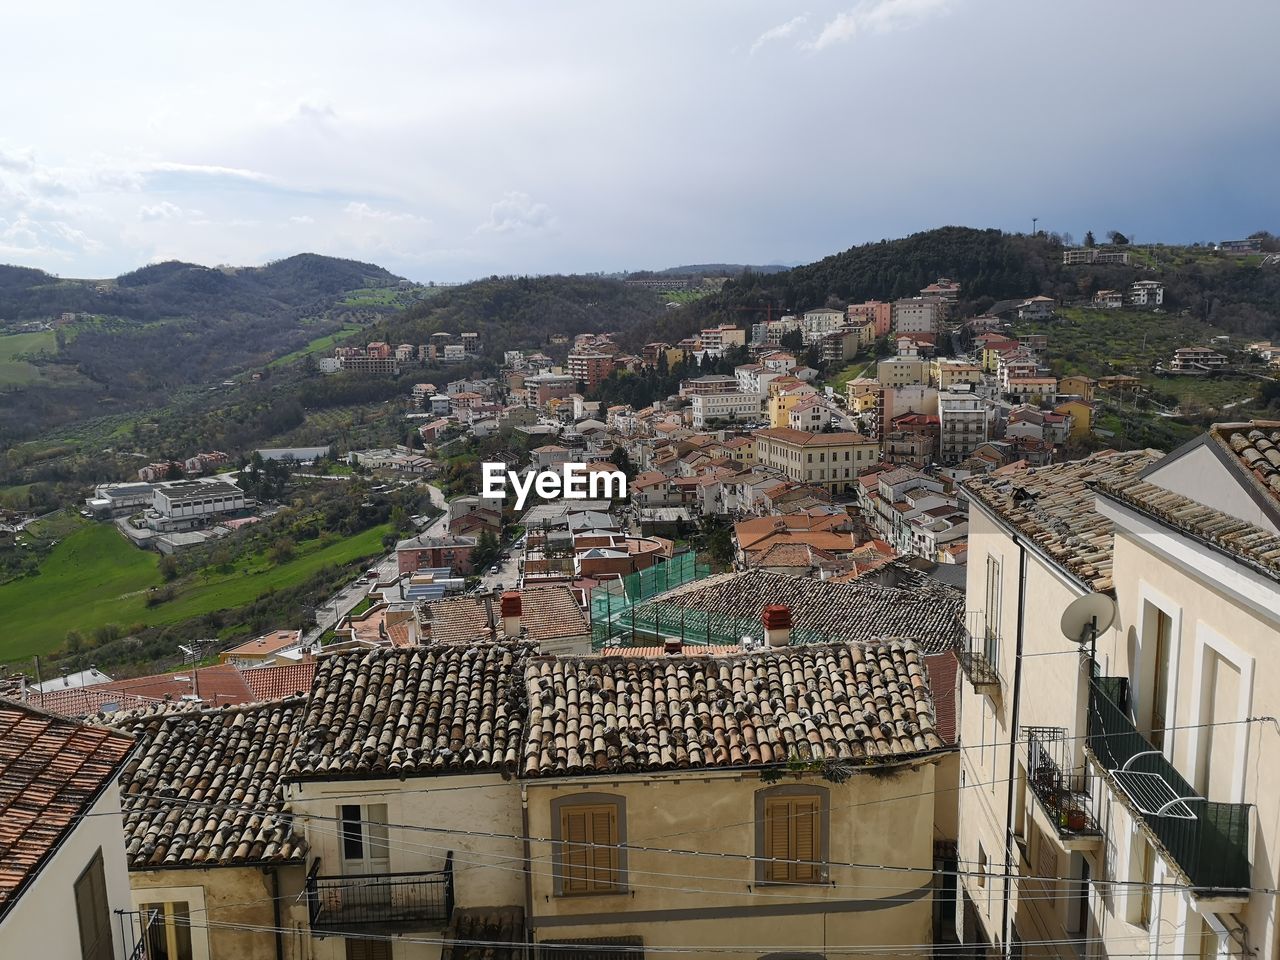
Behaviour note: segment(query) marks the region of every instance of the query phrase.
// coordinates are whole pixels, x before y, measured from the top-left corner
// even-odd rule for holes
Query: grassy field
[[[290,353],[275,359],[268,364],[269,367],[280,367],[301,359],[310,354],[328,351],[343,340],[363,329],[360,324],[347,323],[340,330],[328,335],[314,339],[303,347]]]
[[[838,395],[843,395],[846,384],[851,380],[864,376],[874,378],[876,374],[876,360],[872,358],[862,356],[857,358],[849,365],[829,380],[824,381],[824,385],[832,386]]]
[[[299,544],[295,557],[285,564],[274,565],[263,555],[250,556],[228,572],[203,574],[178,582],[175,599],[154,607],[146,607],[146,590],[161,584],[157,554],[132,547],[111,525],[83,523],[57,545],[36,576],[0,585],[0,609],[7,611],[5,632],[0,636],[0,661],[11,662],[62,648],[67,632],[75,629],[87,635],[103,624],[116,623],[126,630],[137,624],[149,626],[172,623],[214,611],[242,606],[267,592],[297,585],[327,565],[340,565],[382,553],[381,539],[390,527],[377,526],[350,538],[326,544],[318,540]]]
[[[57,346],[53,330],[0,336],[0,387],[19,386],[29,385],[39,379],[38,367],[18,358],[25,355],[46,351],[51,354],[56,352]]]

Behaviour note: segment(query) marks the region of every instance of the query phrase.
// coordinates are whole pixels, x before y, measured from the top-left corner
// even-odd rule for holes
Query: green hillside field
[[[205,571],[177,582],[173,600],[148,608],[146,591],[161,584],[157,554],[135,548],[110,524],[85,524],[59,542],[35,576],[0,585],[0,609],[6,611],[5,630],[0,636],[0,662],[12,662],[63,648],[68,631],[77,630],[88,638],[95,628],[112,622],[127,630],[139,624],[147,626],[171,624],[217,610],[237,608],[268,592],[297,585],[326,566],[339,566],[382,553],[382,538],[391,528],[383,524],[349,538],[330,542],[315,540],[298,545],[295,557],[283,564],[274,564],[263,555],[248,556],[228,572]]]

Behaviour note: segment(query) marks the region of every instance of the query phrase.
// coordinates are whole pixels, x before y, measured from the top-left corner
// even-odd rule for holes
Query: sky
[[[801,264],[863,242],[950,224],[1063,232],[1120,230],[1138,241],[1215,241],[1280,227],[1280,87],[1273,68],[1280,13],[1277,0],[1236,0],[1225,6],[1197,0],[953,0],[556,2],[219,3],[42,3],[8,5],[0,18],[8,39],[0,75],[0,262],[37,266],[66,277],[107,277],[162,259],[247,266],[305,251],[372,261],[413,280],[458,281],[491,274],[615,271],[709,262]]]

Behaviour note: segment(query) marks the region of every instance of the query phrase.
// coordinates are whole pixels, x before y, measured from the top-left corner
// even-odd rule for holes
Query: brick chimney
[[[664,644],[664,655],[679,656],[683,654],[683,641],[678,638],[668,638]]]
[[[792,625],[792,616],[789,606],[776,604],[766,606],[763,611],[762,620],[767,644],[771,647],[784,647],[789,645]]]
[[[502,619],[504,633],[507,638],[514,638],[519,637],[521,629],[522,597],[519,591],[503,591],[500,600],[500,612]]]

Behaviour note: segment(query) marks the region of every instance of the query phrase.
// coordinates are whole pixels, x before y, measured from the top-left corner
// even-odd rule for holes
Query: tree
[[[162,557],[159,563],[158,568],[162,577],[166,582],[170,582],[176,579],[179,573],[179,565],[176,557],[170,554]]]
[[[1117,246],[1128,245],[1130,241],[1124,234],[1116,230],[1110,230],[1107,235],[1110,243]]]
[[[616,446],[610,455],[609,460],[630,479],[634,476],[634,467],[625,448],[621,446]]]
[[[1084,239],[1084,246],[1087,248],[1094,248],[1096,245],[1096,240],[1092,230],[1086,232]]]
[[[268,555],[272,562],[278,564],[286,563],[293,558],[295,551],[295,543],[290,537],[282,537],[274,543],[270,550]]]
[[[78,631],[72,630],[66,633],[65,638],[67,652],[71,654],[79,653],[83,649],[84,641],[82,634]]]

